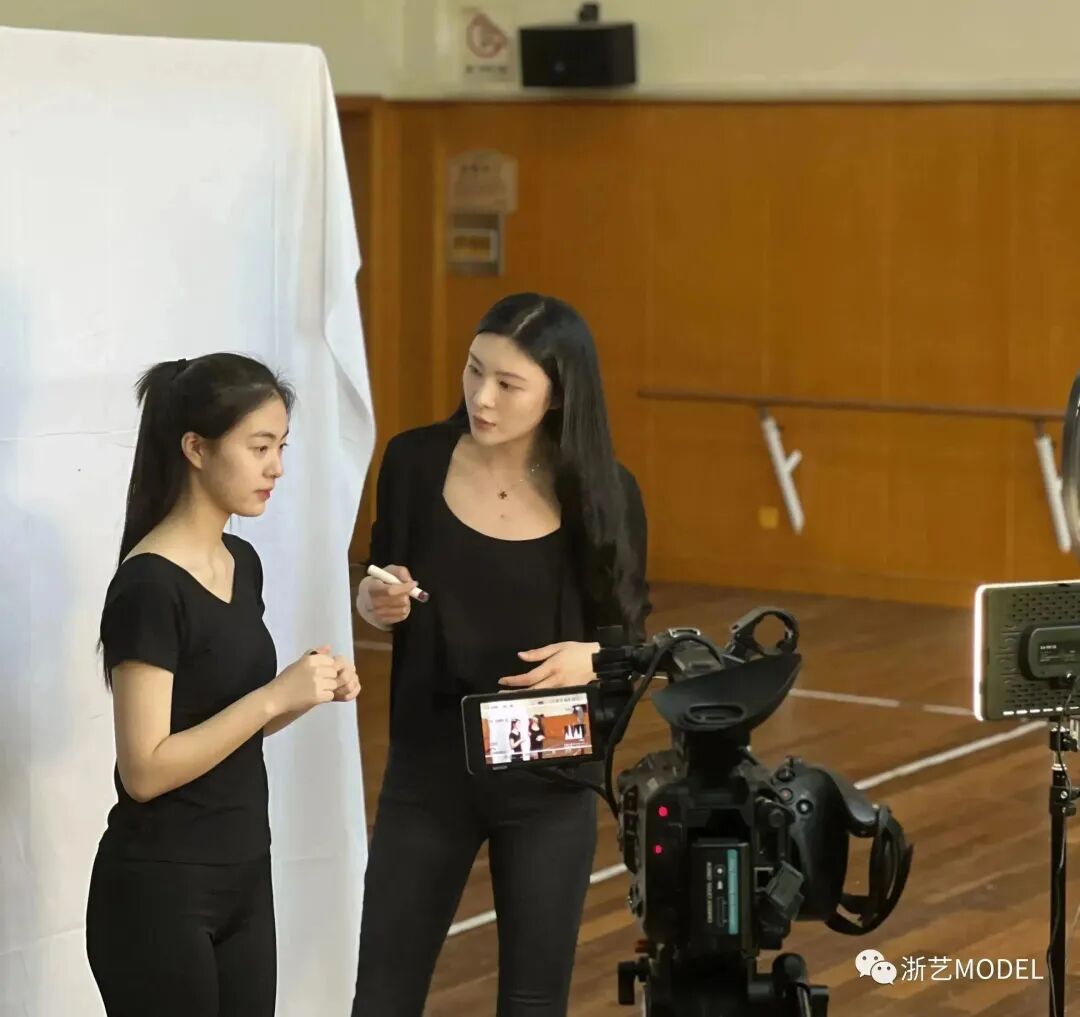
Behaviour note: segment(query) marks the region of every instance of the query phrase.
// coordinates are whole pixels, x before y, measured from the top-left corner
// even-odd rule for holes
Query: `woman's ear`
[[[188,431],[181,437],[181,449],[184,456],[195,469],[202,469],[205,464],[206,447],[207,443],[203,438],[192,431]]]

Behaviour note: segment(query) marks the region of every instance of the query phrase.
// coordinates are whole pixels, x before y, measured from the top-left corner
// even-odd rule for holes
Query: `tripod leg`
[[[790,999],[793,1005],[790,1012],[800,1017],[813,1017],[814,1013],[811,1006],[811,988],[805,960],[800,955],[791,953],[777,955],[773,963],[773,977],[778,999]]]
[[[1065,812],[1068,802],[1051,801],[1051,853],[1050,916],[1052,933],[1050,951],[1050,1017],[1065,1017],[1065,973],[1066,925],[1065,921],[1066,863]],[[1064,785],[1058,786],[1059,773],[1055,767],[1052,796],[1068,793]]]

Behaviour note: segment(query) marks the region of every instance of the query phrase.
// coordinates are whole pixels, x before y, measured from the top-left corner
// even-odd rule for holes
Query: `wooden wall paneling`
[[[1012,178],[1007,130],[1002,108],[990,104],[934,107],[911,106],[889,107],[892,159],[892,217],[889,251],[887,398],[927,402],[1009,405],[1006,352],[1009,332],[1013,223],[1011,209]],[[886,573],[966,583],[973,589],[982,577],[1004,576],[1007,566],[1005,533],[1010,517],[1008,444],[1018,425],[906,417],[895,421],[891,443],[889,538]]]
[[[759,111],[764,125],[756,149],[768,203],[765,264],[765,391],[827,398],[882,398],[885,388],[886,294],[888,263],[887,236],[890,211],[888,121],[876,107],[778,106]]]
[[[1014,186],[1012,212],[1014,227],[1012,275],[1012,310],[1007,351],[1007,398],[1014,403],[1063,409],[1072,380],[1080,370],[1080,230],[1080,191],[1075,184],[1080,177],[1080,108],[1076,104],[1050,103],[1031,106],[1017,105],[1004,108],[1009,125]],[[1008,579],[1024,580],[1036,577],[1061,578],[1076,576],[1075,560],[1057,551],[1038,472],[1031,429],[1019,428],[1012,438],[1013,469],[1011,477],[1015,507],[1014,528],[1010,531]],[[1060,450],[1061,426],[1047,428]]]
[[[768,300],[767,245],[770,209],[767,179],[760,156],[764,125],[751,106],[720,106],[706,124],[697,105],[682,105],[654,113],[652,138],[644,159],[653,212],[647,254],[649,261],[648,356],[643,384],[673,386],[708,377],[711,383],[729,390],[761,392],[765,381],[765,334]]]
[[[1006,348],[1009,331],[1013,230],[1011,208],[1012,178],[1008,138],[1002,109],[993,105],[884,107],[892,125],[893,170],[892,215],[887,313],[890,325],[888,398],[920,402],[1004,404],[1008,397]]]
[[[374,221],[376,184],[374,178],[382,161],[376,154],[376,115],[377,100],[349,99],[338,101],[339,121],[361,257],[361,267],[356,280],[365,347],[377,420],[381,394],[377,389],[375,381],[385,375],[384,358],[378,344],[380,331],[375,325],[378,301],[373,301],[372,275],[378,260],[371,257],[374,240],[380,234],[378,223]],[[369,492],[370,480],[366,480],[361,498],[349,550],[350,561],[360,558],[365,554],[369,537],[372,512],[371,498]]]
[[[537,142],[547,157],[530,171],[541,176],[540,199],[533,226],[543,240],[544,253],[540,261],[539,287],[575,305],[588,322],[596,343],[616,455],[638,476],[644,471],[643,423],[636,393],[645,369],[650,307],[655,307],[651,281],[655,264],[652,211],[656,197],[654,119],[649,108],[634,111],[619,104],[587,103],[576,106],[571,117],[554,106],[544,118]]]
[[[644,319],[646,353],[638,376],[639,384],[664,385],[709,382],[727,390],[762,392],[767,352],[764,341],[767,303],[766,245],[769,205],[760,156],[762,123],[749,106],[717,106],[706,123],[697,105],[684,104],[653,111],[649,143],[642,159],[653,200],[646,249],[649,300]],[[755,415],[750,409],[639,403],[633,413],[645,423],[647,465],[642,483],[651,519],[651,571],[659,575],[696,574],[697,580],[725,584],[736,559],[764,564],[756,513],[761,506],[775,508],[776,501]]]
[[[1072,103],[1007,107],[1014,181],[1012,212],[1015,223],[1012,274],[1013,313],[1011,317],[1008,353],[1008,396],[1021,404],[1063,406],[1071,380],[1080,369],[1080,242],[1080,187],[1080,107]]]
[[[399,105],[401,166],[401,256],[399,265],[401,316],[399,339],[399,394],[401,415],[399,429],[430,424],[437,397],[434,378],[434,360],[438,337],[436,333],[441,312],[437,310],[436,282],[443,253],[436,247],[442,232],[436,218],[443,204],[437,190],[437,137],[441,114],[439,105],[425,103]]]
[[[366,479],[349,552],[351,562],[366,558],[374,512],[374,493],[378,470],[387,440],[400,428],[401,416],[401,234],[401,151],[399,113],[395,104],[362,97],[341,97],[338,101],[339,116],[361,253],[358,289],[375,418],[376,438],[371,465]]]
[[[375,237],[364,259],[369,267],[374,309],[371,324],[379,357],[375,370],[379,400],[376,410],[379,425],[377,447],[380,455],[390,437],[400,428],[401,418],[400,374],[401,370],[399,341],[402,307],[401,239],[402,225],[400,118],[396,107],[384,103],[376,112],[372,173],[372,214]]]
[[[791,534],[752,410],[643,402],[635,393],[644,384],[907,401],[1055,407],[1063,403],[1073,376],[1080,297],[1074,285],[1080,203],[1071,184],[1080,168],[1080,106],[1069,104],[716,104],[556,102],[392,104],[396,134],[399,247],[382,290],[396,307],[397,430],[449,413],[460,397],[460,367],[477,319],[497,297],[522,288],[556,293],[579,307],[596,332],[618,453],[639,476],[651,514],[653,572],[666,578],[965,603],[979,578],[1067,573],[1073,563],[1055,548],[1030,436],[1023,424],[791,410],[776,411],[789,445],[807,456],[796,474],[807,513],[807,531]],[[446,274],[444,192],[445,158],[473,147],[495,147],[519,159],[519,210],[506,218],[506,273],[498,278],[468,278]]]
[[[572,117],[558,106],[541,106],[522,117],[520,104],[497,104],[489,106],[455,107],[448,113],[444,144],[448,155],[474,148],[495,148],[519,159],[519,208],[505,219],[506,271],[500,277],[446,277],[447,347],[446,406],[455,405],[460,397],[460,370],[477,321],[492,303],[508,293],[529,290],[551,293],[574,305],[589,323],[597,341],[609,410],[616,426],[616,448],[631,464],[642,444],[637,421],[635,393],[640,373],[650,255],[640,242],[641,229],[648,224],[649,191],[626,167],[646,164],[633,149],[649,132],[642,116],[608,104],[576,105]]]

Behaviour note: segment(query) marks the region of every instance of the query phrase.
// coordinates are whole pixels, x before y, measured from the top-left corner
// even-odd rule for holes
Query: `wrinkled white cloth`
[[[347,550],[374,440],[370,390],[355,284],[359,254],[334,99],[323,54],[311,47],[122,37],[0,29],[0,912],[0,1016],[5,1017],[82,1017],[103,1012],[84,953],[85,902],[91,864],[114,794],[111,702],[102,682],[96,644],[103,595],[115,567],[137,420],[132,386],[138,374],[155,361],[228,349],[255,355],[286,375],[299,391],[283,478],[264,517],[231,527],[255,544],[263,559],[268,625],[277,645],[280,669],[320,642],[352,657]],[[328,704],[267,741],[279,954],[278,1015],[346,1014],[352,996],[366,843],[355,705]]]

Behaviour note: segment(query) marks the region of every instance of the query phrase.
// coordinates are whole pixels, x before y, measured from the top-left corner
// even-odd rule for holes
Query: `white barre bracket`
[[[767,407],[761,406],[759,412],[764,438],[793,530],[797,533],[801,533],[804,527],[805,519],[799,496],[792,477],[794,471],[803,458],[801,452],[796,450],[788,454],[784,448],[779,427]]]
[[[788,454],[783,445],[780,428],[767,407],[760,407],[759,412],[763,434],[792,528],[797,533],[801,533],[805,523],[805,517],[792,474],[803,458],[801,452],[796,450]],[[1062,480],[1058,472],[1052,438],[1044,432],[1041,422],[1035,421],[1035,443],[1037,456],[1054,532],[1060,552],[1067,553],[1071,552],[1071,541],[1065,516],[1062,492]]]
[[[1052,438],[1044,432],[1041,421],[1035,421],[1035,445],[1052,523],[1059,548],[1064,553],[1071,551],[1071,541],[1065,515],[1062,491],[1062,480],[1058,472]]]

